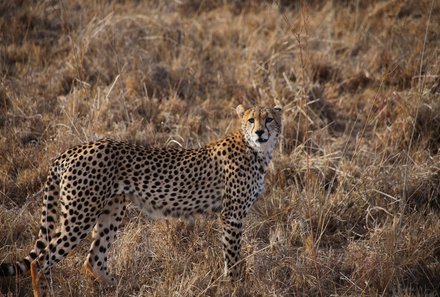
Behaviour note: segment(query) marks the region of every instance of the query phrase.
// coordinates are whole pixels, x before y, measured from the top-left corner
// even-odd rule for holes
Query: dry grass
[[[275,98],[285,105],[284,134],[266,182],[267,191],[247,219],[243,249],[246,265],[246,279],[243,285],[231,286],[221,276],[222,258],[217,221],[197,218],[193,224],[177,221],[150,222],[132,207],[112,251],[110,266],[121,277],[119,285],[112,291],[105,290],[83,275],[81,265],[89,243],[85,242],[54,269],[52,286],[57,295],[64,296],[337,296],[382,295],[409,296],[436,295],[440,288],[440,8],[438,1],[308,1],[210,1],[194,0],[172,1],[45,1],[15,0],[0,3],[0,227],[0,262],[24,256],[31,248],[38,230],[40,196],[36,194],[44,181],[50,160],[69,146],[106,136],[151,145],[172,145],[176,141],[186,147],[196,147],[233,130],[236,124],[233,109],[239,103],[271,104]],[[2,292],[26,297],[31,290],[29,276],[18,280],[1,280]]]

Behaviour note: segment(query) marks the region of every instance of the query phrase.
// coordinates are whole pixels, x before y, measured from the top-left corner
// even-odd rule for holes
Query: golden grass
[[[278,99],[285,107],[284,132],[266,182],[266,193],[258,202],[246,222],[242,254],[246,262],[245,283],[231,286],[222,277],[222,258],[218,221],[196,218],[193,223],[177,221],[150,221],[130,206],[125,225],[111,251],[110,267],[121,278],[118,286],[112,290],[101,288],[81,272],[89,241],[85,242],[53,270],[52,287],[57,296],[337,296],[380,295],[413,296],[435,295],[440,289],[440,49],[440,6],[437,1],[273,1],[202,1],[198,0],[160,1],[43,1],[14,0],[0,5],[0,261],[10,261],[24,256],[31,248],[37,234],[40,208],[39,194],[51,159],[68,147],[85,141],[108,137],[150,145],[178,145],[196,147],[236,129],[233,107],[241,103],[267,105]],[[1,292],[26,297],[31,291],[29,276],[18,280],[1,280]]]

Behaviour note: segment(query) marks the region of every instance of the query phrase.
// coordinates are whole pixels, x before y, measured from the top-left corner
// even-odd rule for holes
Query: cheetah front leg
[[[242,237],[242,224],[241,219],[244,214],[237,203],[231,203],[228,199],[224,205],[221,216],[223,233],[222,238],[224,256],[225,264],[224,275],[230,278],[231,281],[236,281],[240,276],[242,263],[240,263],[241,235]]]

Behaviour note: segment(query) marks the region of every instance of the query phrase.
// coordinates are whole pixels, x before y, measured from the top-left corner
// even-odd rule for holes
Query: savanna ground
[[[111,252],[110,268],[121,277],[118,286],[110,290],[101,287],[84,275],[82,265],[89,243],[87,239],[53,270],[51,284],[56,296],[371,296],[380,295],[413,296],[437,295],[440,284],[440,3],[434,0],[380,1],[235,1],[231,0],[133,1],[40,1],[14,0],[0,3],[0,262],[23,258],[30,250],[38,232],[42,188],[51,159],[71,145],[106,137],[148,145],[197,147],[236,129],[237,122],[233,108],[240,103],[270,105],[277,99],[285,106],[284,132],[266,180],[266,193],[256,204],[246,222],[242,254],[246,258],[245,282],[232,286],[221,277],[223,264],[218,221],[196,218],[193,223],[180,221],[150,221],[131,205],[122,229]],[[30,296],[30,276],[17,279],[1,280],[1,292],[19,296]]]

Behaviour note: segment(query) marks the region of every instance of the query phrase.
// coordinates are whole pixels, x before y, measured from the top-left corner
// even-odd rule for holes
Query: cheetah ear
[[[235,108],[235,109],[240,118],[243,117],[245,110],[244,106],[241,104],[239,105]]]
[[[282,113],[283,109],[281,105],[277,104],[277,105],[273,107],[273,110],[278,113]]]
[[[283,108],[280,101],[276,99],[274,99],[275,106],[274,106],[273,110],[278,113],[282,112],[283,110]]]

